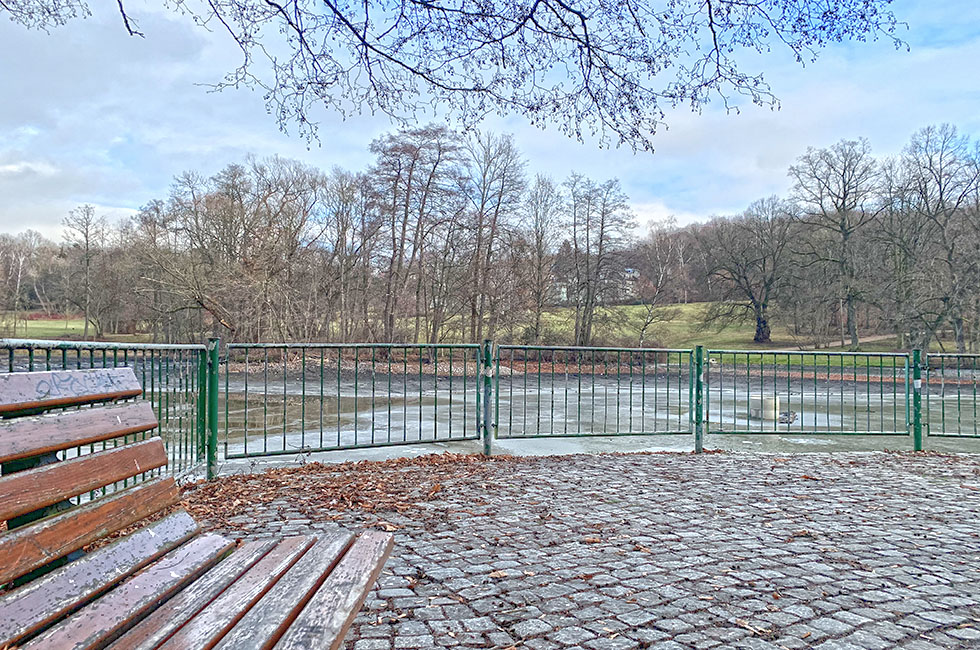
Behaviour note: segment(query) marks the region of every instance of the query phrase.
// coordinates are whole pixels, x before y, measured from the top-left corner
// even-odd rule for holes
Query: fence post
[[[921,392],[922,388],[921,369],[921,351],[915,348],[912,352],[913,392],[912,424],[913,442],[913,447],[914,451],[923,451],[921,408]]]
[[[198,441],[198,448],[197,461],[205,461],[208,446],[207,437],[208,379],[209,352],[208,348],[203,348],[199,353],[197,408],[197,415],[196,422]]]
[[[207,408],[207,480],[214,478],[217,461],[218,398],[219,358],[220,338],[210,338],[208,344]]]
[[[694,402],[693,406],[694,414],[694,423],[695,453],[701,454],[703,450],[704,421],[703,404],[703,383],[704,349],[702,345],[697,345],[694,351]]]
[[[483,422],[483,454],[488,457],[492,455],[492,439],[491,408],[493,384],[493,366],[492,359],[493,343],[490,339],[483,342],[483,356],[481,373],[483,377],[483,412],[482,416]]]

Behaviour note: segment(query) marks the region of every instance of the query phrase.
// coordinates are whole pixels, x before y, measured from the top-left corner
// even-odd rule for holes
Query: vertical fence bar
[[[704,376],[703,372],[704,362],[704,347],[699,345],[695,347],[694,369],[695,373],[694,398],[693,411],[694,409],[694,420],[695,428],[694,432],[695,452],[699,454],[703,452],[704,406],[703,398],[704,384]]]
[[[207,415],[208,429],[206,459],[206,475],[208,480],[214,479],[217,461],[218,400],[219,368],[219,356],[220,338],[210,338],[208,344],[207,406]]]
[[[921,379],[921,351],[915,348],[912,352],[913,390],[912,426],[913,432],[913,445],[914,451],[922,451],[923,447],[922,440],[921,401],[922,380]]]
[[[494,404],[493,427],[494,438],[498,436],[499,416],[499,402],[500,392],[499,388],[500,366],[500,349],[497,347],[493,356],[494,380]]]
[[[488,457],[492,455],[491,405],[493,385],[493,368],[492,359],[493,343],[490,339],[483,342],[483,349],[481,373],[483,377],[483,454]]]
[[[701,380],[703,395],[703,407],[702,412],[704,416],[702,419],[702,429],[710,432],[710,426],[711,420],[710,416],[711,400],[711,394],[710,390],[704,390],[704,385],[709,381],[711,364],[710,359],[710,351],[707,355],[702,357],[702,365]],[[689,373],[693,375],[693,361],[689,352]],[[692,384],[691,391],[691,399],[693,402],[694,392],[694,387]],[[693,413],[691,418],[689,418],[689,427],[693,421]],[[679,357],[678,364],[682,363]],[[721,398],[723,402],[723,392]],[[723,377],[723,373],[720,377]]]
[[[198,379],[197,386],[198,390],[197,401],[197,412],[196,422],[198,441],[198,449],[197,460],[200,461],[206,460],[206,450],[208,449],[207,438],[207,393],[208,375],[209,355],[206,349],[198,352],[199,359],[198,364]]]

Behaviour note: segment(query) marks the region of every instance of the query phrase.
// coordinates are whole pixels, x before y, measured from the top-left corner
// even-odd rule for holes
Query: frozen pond
[[[479,377],[380,375],[345,377],[333,384],[296,378],[258,384],[253,377],[233,376],[227,380],[227,395],[222,391],[219,445],[223,455],[298,454],[311,451],[435,442],[472,447],[479,434],[482,393]],[[502,452],[563,453],[570,450],[597,451],[654,449],[689,450],[692,446],[691,383],[689,377],[679,374],[642,377],[565,376],[501,377],[490,408],[497,427],[496,449]],[[779,387],[714,383],[706,387],[707,445],[722,448],[792,450],[908,448],[908,416],[904,383],[867,385],[863,382],[794,380]],[[971,393],[968,403],[960,393],[935,394],[923,400],[924,433],[940,431],[975,435],[978,422]],[[762,396],[779,398],[776,417],[752,417],[753,401]],[[964,440],[936,439],[928,445],[930,449],[966,444]]]

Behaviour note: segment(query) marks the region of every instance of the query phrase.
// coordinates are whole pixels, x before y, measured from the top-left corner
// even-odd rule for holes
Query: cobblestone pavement
[[[633,648],[909,648],[980,648],[980,456],[839,453],[780,456],[758,454],[662,455],[603,455],[535,458],[495,464],[477,480],[442,486],[441,497],[407,513],[345,513],[339,523],[352,528],[382,521],[397,527],[395,553],[348,637],[348,650],[391,650],[462,647],[526,647],[532,650],[629,650]],[[289,534],[338,524],[317,522],[291,511],[288,503],[275,502],[261,512],[242,514],[254,534]]]

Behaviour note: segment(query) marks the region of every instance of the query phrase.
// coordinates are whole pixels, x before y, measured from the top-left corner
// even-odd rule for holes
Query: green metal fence
[[[604,348],[535,346],[378,344],[231,344],[221,351],[216,339],[208,345],[164,345],[66,342],[2,339],[0,345],[7,358],[0,371],[60,370],[120,366],[132,366],[157,414],[170,459],[168,473],[181,474],[205,465],[210,478],[221,460],[412,444],[483,439],[484,453],[491,453],[493,440],[594,436],[654,435],[693,436],[693,449],[700,451],[708,435],[908,436],[912,449],[922,449],[929,438],[980,438],[977,389],[980,382],[980,355],[727,350]],[[72,454],[91,453],[101,445],[77,449]]]
[[[204,461],[206,421],[202,387],[207,374],[206,348],[202,345],[168,345],[49,341],[12,339],[0,339],[0,352],[4,357],[0,372],[21,372],[51,370],[67,370],[110,367],[131,367],[144,389],[142,398],[151,402],[160,423],[159,429],[154,433],[138,434],[142,438],[160,434],[167,449],[169,460],[166,473],[180,475],[195,469]],[[69,450],[66,456],[71,457],[100,450],[119,443],[110,441]]]
[[[705,374],[705,414],[708,434],[757,434],[790,433],[814,435],[906,436],[910,430],[910,354],[848,353],[778,351],[708,350]]]
[[[978,384],[980,380],[980,355],[950,354],[928,354],[923,368],[924,382],[922,389],[922,426],[927,437],[965,438],[980,438],[980,419],[978,415]]]
[[[219,411],[222,417],[220,445],[224,459],[473,439],[480,437],[481,371],[481,345],[335,344],[230,344],[224,366]]]
[[[693,387],[692,350],[523,346],[498,346],[494,358],[494,421],[498,438],[564,437],[630,435],[678,435],[691,433],[693,420],[692,398]]]

